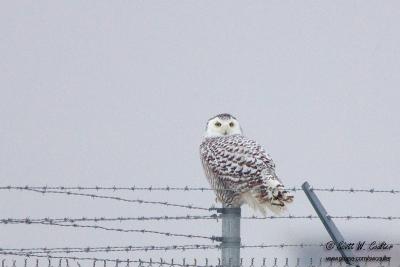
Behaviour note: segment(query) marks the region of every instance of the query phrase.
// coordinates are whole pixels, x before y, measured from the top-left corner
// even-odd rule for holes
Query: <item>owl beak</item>
[[[225,130],[224,133],[224,135],[227,135],[227,130]]]

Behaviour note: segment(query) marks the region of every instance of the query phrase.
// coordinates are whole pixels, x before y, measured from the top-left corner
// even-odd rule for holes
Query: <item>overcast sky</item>
[[[307,179],[313,186],[326,187],[399,189],[400,125],[399,113],[400,55],[400,5],[398,1],[5,1],[0,10],[0,185],[33,185],[208,186],[200,163],[198,149],[208,117],[223,112],[233,113],[241,122],[245,135],[260,142],[273,157],[280,177],[287,186],[299,186]],[[208,215],[208,212],[71,197],[1,191],[0,196],[0,213],[2,218],[108,216]],[[207,241],[146,235],[115,233],[86,229],[80,230],[41,226],[0,225],[0,247],[24,247],[157,245],[207,243]],[[242,221],[242,239],[245,244],[272,244],[328,241],[329,237],[318,220],[279,220],[273,221]],[[368,215],[399,216],[399,195],[322,193],[318,194],[331,215]],[[337,224],[345,236],[354,240],[382,240],[400,242],[399,221],[338,220]],[[212,221],[153,223],[124,223],[126,229],[144,228],[183,233],[220,235],[220,224]],[[144,193],[119,194],[124,197],[192,204],[207,207],[214,203],[213,193]],[[281,259],[325,255],[319,250],[313,252],[294,248],[275,250],[246,249],[241,252],[245,258],[277,257]],[[218,251],[197,252],[122,254],[121,258],[177,257],[216,259]],[[302,192],[297,192],[289,212],[294,215],[315,214]],[[243,214],[253,214],[248,207],[243,207]]]

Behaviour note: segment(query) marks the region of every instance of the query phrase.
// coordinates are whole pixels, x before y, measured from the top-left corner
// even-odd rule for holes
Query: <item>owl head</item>
[[[226,136],[238,134],[242,135],[242,131],[239,123],[237,119],[233,116],[229,114],[225,113],[223,113],[215,116],[209,119],[207,123],[205,137],[211,137]]]

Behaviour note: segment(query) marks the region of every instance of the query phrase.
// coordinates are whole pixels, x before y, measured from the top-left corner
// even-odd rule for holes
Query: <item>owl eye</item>
[[[234,127],[235,123],[234,125],[234,122],[230,122],[229,125],[230,127]]]
[[[216,122],[215,125],[216,127],[220,127],[221,125],[221,123],[220,122]]]

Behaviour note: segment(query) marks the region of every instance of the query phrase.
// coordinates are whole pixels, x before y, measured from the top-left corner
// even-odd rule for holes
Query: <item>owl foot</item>
[[[290,195],[290,193],[289,192],[285,190],[283,185],[279,184],[272,190],[272,196],[271,204],[275,205],[284,206],[286,201],[286,203],[288,203],[292,202],[294,197],[295,196]]]

